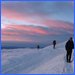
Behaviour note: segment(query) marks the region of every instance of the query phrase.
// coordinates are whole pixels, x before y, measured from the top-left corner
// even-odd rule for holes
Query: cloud
[[[48,18],[46,18],[42,15],[39,14],[33,15],[19,14],[19,13],[7,10],[3,10],[3,16],[5,16],[5,20],[7,20],[6,24],[7,23],[11,24],[9,23],[14,24],[20,25],[23,24],[28,25],[26,24],[30,25],[31,24],[37,26],[41,26],[50,27],[53,28],[51,27],[59,28],[61,28],[59,27],[69,30],[71,30],[69,29],[73,30],[73,24],[65,21],[56,20],[52,20]],[[2,23],[4,23],[3,21]],[[4,25],[6,25],[5,23]]]
[[[42,19],[43,20],[45,18],[57,20],[65,21],[72,22],[73,24],[74,14],[74,7],[72,6],[73,2],[74,1],[66,2],[59,2],[61,1],[57,2],[56,1],[54,2],[23,2],[15,1],[17,2],[12,2],[8,1],[10,2],[2,2],[2,18],[5,17],[7,19],[14,21],[15,25],[16,23],[16,21],[21,24],[22,23],[26,23],[24,24],[29,23],[33,24],[31,23],[38,24],[39,25]],[[5,21],[3,20],[2,20],[3,22]]]
[[[73,35],[73,26],[72,28],[73,24],[69,23],[54,21],[53,23],[53,20],[51,24],[52,26],[49,25],[48,27],[37,26],[29,25],[31,26],[25,25],[8,25],[4,28],[2,30],[2,41],[14,41],[19,42],[17,41],[26,42],[40,42],[49,40],[49,38],[53,37],[54,39],[54,36],[58,36],[62,35],[62,36],[66,34],[66,36],[69,35]]]
[[[29,26],[21,25],[17,26],[19,25],[8,25],[6,28],[2,29],[2,40],[10,41],[14,40],[12,41],[26,41],[26,42],[30,40],[31,43],[31,38],[32,40],[31,36],[35,37],[37,35],[41,35],[39,36],[44,35],[48,35],[49,34],[45,29],[38,27]],[[28,40],[27,41],[27,39],[28,39]]]
[[[26,2],[28,1],[24,2],[20,2],[22,1],[18,2],[20,1],[12,2],[8,1],[10,2],[2,2],[3,9],[7,9],[11,10],[16,11],[23,14],[26,13],[31,14],[35,14],[36,13],[41,14],[41,13],[45,15],[46,14],[47,15],[48,14],[52,14],[58,12],[60,10],[64,9],[65,11],[65,9],[68,10],[70,6],[72,8],[71,11],[73,9],[72,6],[73,8],[72,4],[73,6],[73,1],[67,2],[62,2],[64,1],[60,2],[62,1],[56,2],[58,1],[54,1],[48,2],[50,1],[46,2]],[[61,7],[62,9],[60,9]]]

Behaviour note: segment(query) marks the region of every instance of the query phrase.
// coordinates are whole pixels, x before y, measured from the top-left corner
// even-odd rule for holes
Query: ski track
[[[2,61],[3,62],[3,64],[2,64],[2,72],[3,74],[36,74],[37,73],[39,74],[39,73],[46,73],[47,74],[47,73],[58,73],[61,74],[62,73],[62,74],[65,74],[65,73],[73,73],[74,71],[73,71],[73,66],[72,63],[70,64],[70,63],[67,63],[65,62],[65,57],[64,56],[66,55],[64,54],[65,53],[65,50],[63,50],[64,48],[63,49],[61,45],[58,45],[56,49],[53,49],[52,46],[51,47],[47,47],[43,49],[39,49],[38,51],[36,48],[35,51],[30,52],[26,54],[27,53],[21,52],[21,55],[20,56],[16,54],[18,52],[18,50],[14,51],[11,52],[11,51],[9,51],[7,52],[7,51],[4,51],[9,54],[6,54],[6,58],[7,58],[7,63],[4,63],[4,61]],[[61,69],[61,72],[59,72],[60,71],[60,68],[58,68],[57,66],[60,65],[61,66],[61,63],[58,62],[58,63],[56,63],[56,65],[54,65],[55,63],[53,64],[53,62],[55,62],[55,59],[56,61],[59,61],[59,57],[62,59],[60,61],[62,61],[64,66],[63,66],[63,68]],[[46,69],[42,69],[41,72],[38,72],[40,70],[39,66],[43,67],[43,65],[46,65],[47,66]],[[9,55],[11,55],[12,52],[12,56],[10,57]],[[52,63],[54,66],[51,67]],[[65,44],[63,43],[62,45],[63,45],[63,47],[65,46],[63,44]],[[49,64],[50,63],[50,65],[47,66],[47,64]],[[48,66],[50,66],[50,68]],[[55,68],[55,66],[57,67]],[[53,69],[55,70],[53,71]],[[51,72],[50,72],[51,69]],[[56,72],[53,72],[56,71]],[[4,59],[4,57],[3,58]],[[46,69],[48,69],[46,70]],[[16,53],[15,52],[16,52]],[[15,54],[14,54],[15,53]],[[22,53],[23,53],[23,54]],[[15,54],[16,54],[16,55]],[[14,55],[15,55],[15,56]],[[19,57],[18,57],[19,56]],[[9,57],[9,58],[8,58]],[[49,69],[48,68],[49,68]]]

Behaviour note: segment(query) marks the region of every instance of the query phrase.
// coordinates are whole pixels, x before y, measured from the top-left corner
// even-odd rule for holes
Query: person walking
[[[41,48],[39,47],[41,46],[37,45],[37,49]]]
[[[53,48],[55,49],[56,44],[56,40],[54,40],[53,43]]]
[[[74,43],[72,37],[69,37],[71,38],[67,41],[65,46],[66,50],[66,59],[69,64],[71,61],[72,52],[74,48]]]

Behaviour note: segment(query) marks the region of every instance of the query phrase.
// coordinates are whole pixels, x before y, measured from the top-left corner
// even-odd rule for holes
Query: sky
[[[2,24],[1,22],[2,36],[2,41],[5,42],[19,42],[23,43],[21,42],[30,43],[39,43],[37,44],[43,43],[47,44],[53,40],[55,39],[59,41],[62,39],[62,40],[66,40],[66,39],[74,34],[74,2],[72,1],[63,1],[59,2],[61,1],[56,2],[58,1],[41,2],[37,1],[39,2],[29,2],[25,1],[27,2],[16,1],[12,2],[13,1],[3,1],[2,3],[2,7],[1,11],[2,10],[1,20]]]

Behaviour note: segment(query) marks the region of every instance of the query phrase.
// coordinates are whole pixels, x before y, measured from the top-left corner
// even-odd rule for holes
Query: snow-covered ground
[[[56,49],[53,49],[52,45],[48,47],[41,49],[37,50],[39,49],[3,49],[2,52],[2,73],[5,74],[61,74],[70,73],[74,73],[74,61],[71,63],[67,63],[65,59],[66,53],[65,48],[64,44],[65,46],[65,41],[64,43],[58,44],[56,47]],[[72,60],[74,56],[72,54]]]

